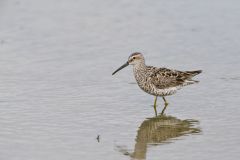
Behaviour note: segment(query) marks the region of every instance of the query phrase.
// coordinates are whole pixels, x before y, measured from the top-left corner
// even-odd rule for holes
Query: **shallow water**
[[[240,67],[240,32],[239,28],[240,2],[235,0],[191,1],[186,0],[182,1],[129,1],[125,0],[117,2],[112,0],[102,1],[50,0],[34,1],[30,0],[10,1],[2,0],[0,4],[0,107],[0,159],[22,159],[26,160],[39,159],[81,159],[90,160],[101,159],[108,160],[149,159],[153,160],[162,159],[180,160],[205,159],[238,159],[240,155],[239,121]],[[130,53],[136,51],[140,51],[144,53],[147,64],[185,70],[201,69],[205,72],[195,78],[201,81],[199,84],[185,87],[176,94],[167,98],[169,105],[166,111],[166,117],[156,117],[152,105],[154,97],[148,95],[140,90],[136,84],[130,66],[111,77],[112,72],[127,60]],[[163,101],[158,100],[158,112],[163,108]],[[99,135],[99,141],[95,138]]]

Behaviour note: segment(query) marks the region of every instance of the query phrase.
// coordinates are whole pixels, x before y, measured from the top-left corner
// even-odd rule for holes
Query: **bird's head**
[[[129,56],[128,61],[128,62],[130,65],[134,65],[144,62],[144,58],[142,54],[138,52],[134,52],[136,53],[133,53]]]
[[[132,53],[129,57],[127,62],[120,67],[115,71],[111,74],[113,75],[117,72],[129,65],[136,65],[138,64],[145,63],[145,62],[144,58],[142,54],[138,52],[134,52],[136,53]]]

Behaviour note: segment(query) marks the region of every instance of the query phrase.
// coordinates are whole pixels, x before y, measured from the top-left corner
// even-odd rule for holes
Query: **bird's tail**
[[[203,71],[201,70],[196,70],[194,71],[185,71],[184,74],[185,72],[185,77],[183,85],[184,86],[196,83],[197,83],[200,81],[194,80],[191,78],[201,73]]]
[[[199,81],[190,79],[191,80],[185,80],[183,84],[183,86],[189,85],[192,84],[199,83]]]
[[[187,74],[189,74],[189,77],[193,77],[203,72],[201,71],[203,70],[196,70],[194,71],[186,71]]]

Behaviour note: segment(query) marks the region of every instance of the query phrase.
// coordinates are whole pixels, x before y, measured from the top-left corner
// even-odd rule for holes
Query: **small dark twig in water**
[[[100,135],[98,135],[96,139],[97,139],[98,142],[100,142]]]

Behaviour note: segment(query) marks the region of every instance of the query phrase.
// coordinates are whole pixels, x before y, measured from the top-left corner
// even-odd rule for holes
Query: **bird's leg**
[[[155,96],[154,104],[154,108],[156,108],[157,102],[157,96]]]
[[[155,115],[157,118],[157,110],[155,106],[154,109]]]
[[[154,105],[154,109],[156,117],[157,115],[157,111],[156,107],[157,101],[157,96],[155,96]]]
[[[165,106],[168,106],[169,103],[167,102],[164,96],[162,97],[165,103]]]
[[[166,104],[161,113],[161,115],[163,115],[167,107]]]
[[[167,101],[166,101],[165,97],[162,97],[165,103],[165,105],[161,113],[161,115],[163,115],[168,105]]]

